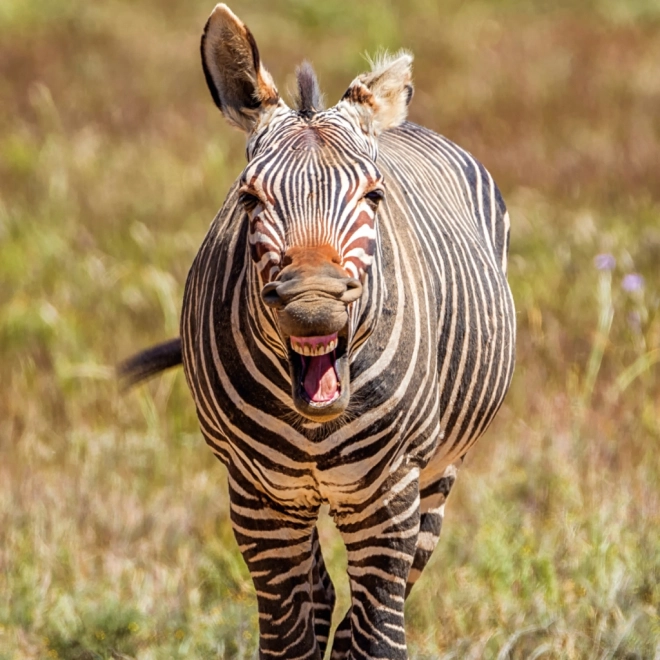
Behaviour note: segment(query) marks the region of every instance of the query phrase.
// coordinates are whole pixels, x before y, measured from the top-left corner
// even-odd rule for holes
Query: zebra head
[[[202,38],[201,49],[204,72],[213,99],[228,121],[246,133],[248,163],[239,180],[239,201],[248,217],[250,250],[261,295],[288,360],[294,406],[300,414],[315,421],[329,421],[345,411],[350,398],[350,358],[365,283],[372,270],[378,239],[377,208],[385,193],[383,178],[376,164],[378,134],[403,122],[412,93],[410,55],[403,53],[376,62],[370,72],[357,77],[336,106],[323,111],[315,75],[308,64],[298,70],[298,104],[293,110],[281,99],[271,77],[261,63],[258,48],[250,30],[222,3],[210,15]]]

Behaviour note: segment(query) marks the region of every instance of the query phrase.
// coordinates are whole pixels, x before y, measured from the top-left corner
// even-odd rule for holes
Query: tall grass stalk
[[[594,336],[579,397],[576,418],[574,424],[574,438],[578,438],[582,429],[586,413],[590,407],[597,379],[608,344],[614,316],[614,307],[612,299],[612,272],[608,269],[599,270],[598,277],[597,297],[598,317],[597,327]]]

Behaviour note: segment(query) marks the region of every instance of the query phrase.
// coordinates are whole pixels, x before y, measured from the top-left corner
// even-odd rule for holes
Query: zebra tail
[[[122,384],[122,389],[127,390],[144,381],[168,369],[182,365],[182,352],[181,339],[177,337],[144,350],[121,362],[117,367],[117,374]]]

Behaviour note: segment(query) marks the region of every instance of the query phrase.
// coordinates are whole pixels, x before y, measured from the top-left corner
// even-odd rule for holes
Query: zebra
[[[371,70],[355,78],[337,104],[325,110],[315,74],[307,62],[297,69],[298,94],[294,108],[286,105],[264,65],[251,31],[225,4],[217,4],[205,26],[201,43],[203,69],[213,100],[229,123],[247,134],[246,167],[231,188],[193,262],[185,286],[179,337],[141,353],[124,363],[123,374],[133,383],[182,362],[205,441],[227,469],[232,529],[255,586],[259,614],[259,658],[322,659],[328,647],[335,593],[322,555],[316,523],[321,505],[327,505],[347,549],[351,605],[335,633],[329,656],[334,660],[371,658],[405,660],[404,602],[438,543],[446,501],[466,452],[490,425],[508,389],[514,368],[515,326],[514,305],[506,277],[510,221],[500,193],[487,169],[455,143],[405,119],[412,96],[412,56],[406,50],[371,61]]]

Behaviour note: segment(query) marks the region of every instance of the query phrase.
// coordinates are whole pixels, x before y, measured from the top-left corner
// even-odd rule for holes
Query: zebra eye
[[[260,198],[253,194],[248,192],[242,192],[239,196],[239,202],[244,208],[249,215],[253,216],[259,214],[263,209],[263,204]]]
[[[380,202],[384,199],[384,192],[379,189],[375,189],[366,193],[364,197],[373,208],[376,208]]]

